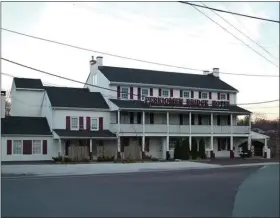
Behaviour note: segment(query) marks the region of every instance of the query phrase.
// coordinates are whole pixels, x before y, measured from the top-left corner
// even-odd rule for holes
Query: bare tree
[[[6,91],[5,106],[5,116],[10,116],[11,114],[11,104],[10,91],[8,91],[10,90]]]

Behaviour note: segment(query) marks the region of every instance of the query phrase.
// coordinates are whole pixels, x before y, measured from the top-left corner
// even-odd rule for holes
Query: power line
[[[115,92],[117,92],[116,90],[104,87],[91,84],[84,82],[83,82],[69,78],[61,76],[51,73],[41,70],[31,67],[30,67],[26,65],[3,58],[0,58],[6,61],[22,67],[30,69],[41,73],[56,77],[62,79],[63,79],[77,83],[84,85],[92,86],[93,87],[98,88]],[[272,100],[260,102],[246,103],[236,104],[239,105],[244,105],[261,104],[273,102],[279,101],[279,99],[275,99],[277,100]],[[134,96],[138,96],[138,94],[133,94]],[[143,97],[142,95],[139,97]]]
[[[272,57],[272,58],[277,59],[276,57],[275,57],[261,45],[256,41],[255,41],[247,35],[232,24],[216,12],[212,9],[210,9],[210,10],[222,19],[231,26],[244,36],[252,42],[256,44],[256,45],[262,49]],[[204,3],[201,2],[203,5],[207,7]]]
[[[275,66],[278,67],[279,67],[279,66],[267,58],[256,50],[247,44],[242,40],[229,31],[221,25],[206,14],[191,4],[192,7],[199,12],[205,16],[220,27],[235,38],[240,41],[250,49],[252,50],[259,55]]]
[[[219,12],[228,13],[235,15],[242,16],[249,18],[257,19],[265,21],[273,22],[278,23],[280,23],[280,21],[264,18],[252,16],[238,13],[234,12],[226,11],[219,9],[213,8],[206,6],[199,5],[187,2],[181,1],[179,1],[179,3],[188,4],[192,6],[195,6],[208,9],[214,10]]]
[[[15,31],[3,28],[1,28],[2,30],[16,34],[24,36],[31,38],[37,39],[43,41],[49,42],[69,47],[86,51],[93,52],[101,54],[115,57],[120,58],[136,61],[146,63],[163,66],[171,67],[181,69],[197,71],[202,72],[205,70],[199,69],[191,68],[180,66],[171,65],[160,63],[154,62],[138,59],[131,58],[123,56],[113,54],[95,50],[84,48],[77,46],[48,39],[22,33]],[[240,74],[224,72],[220,72],[218,73],[227,75],[244,76],[263,77],[280,77],[280,75],[262,74],[244,74],[246,73]]]

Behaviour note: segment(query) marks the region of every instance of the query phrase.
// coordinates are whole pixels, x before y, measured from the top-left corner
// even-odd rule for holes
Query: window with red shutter
[[[90,131],[91,127],[91,122],[90,117],[86,117],[86,129]]]
[[[212,99],[212,94],[213,93],[209,92],[209,99]]]
[[[79,117],[79,129],[82,130],[84,129],[84,118],[83,117]]]
[[[183,92],[184,91],[180,90],[180,98],[184,97],[183,96]]]
[[[130,87],[130,99],[133,99],[133,87]]]
[[[23,154],[26,155],[31,155],[32,153],[32,140],[23,140]]]
[[[161,89],[159,87],[158,91],[158,95],[161,96]]]
[[[194,93],[195,92],[191,91],[191,98],[194,98]]]
[[[70,116],[66,116],[66,129],[69,130],[70,130]]]
[[[120,98],[120,86],[117,86],[117,98]]]
[[[201,92],[199,92],[199,99],[201,99]]]
[[[217,97],[219,101],[220,99],[220,93],[217,93]]]
[[[173,97],[173,89],[170,89],[170,97]]]
[[[47,140],[43,140],[43,155],[46,155],[47,153]]]
[[[227,98],[228,102],[230,99],[230,95],[231,94],[227,93]]]
[[[99,117],[99,130],[102,131],[103,129],[103,117]]]
[[[141,89],[142,88],[138,87],[138,100],[141,100]]]
[[[12,153],[12,140],[7,140],[7,155],[11,155]]]
[[[150,88],[150,96],[153,96],[153,88]]]

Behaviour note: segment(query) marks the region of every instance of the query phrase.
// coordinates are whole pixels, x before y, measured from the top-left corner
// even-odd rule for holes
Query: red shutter
[[[220,99],[220,93],[217,93],[217,97],[219,101]]]
[[[184,91],[180,90],[180,95],[181,99],[183,96],[183,92]]]
[[[150,96],[153,96],[153,88],[150,88]]]
[[[141,89],[142,88],[138,87],[138,100],[141,100]]]
[[[195,92],[191,91],[191,98],[194,98],[194,93]]]
[[[199,99],[201,99],[201,92],[199,92]]]
[[[7,140],[7,155],[11,155],[12,153],[12,140]]]
[[[79,117],[79,129],[82,130],[84,129],[84,118],[83,117]]]
[[[173,89],[170,89],[170,97],[173,97]]]
[[[70,116],[66,116],[66,129],[69,130],[70,130]]]
[[[120,86],[117,86],[117,98],[120,98]]]
[[[47,154],[47,140],[43,140],[43,153],[44,155]]]
[[[24,155],[31,154],[32,154],[32,140],[23,140],[23,153]]]
[[[133,87],[130,87],[130,99],[133,99]]]
[[[99,130],[102,131],[103,129],[103,117],[99,117]]]
[[[227,98],[228,102],[230,99],[230,95],[231,94],[227,93]]]
[[[90,123],[90,120],[91,122],[90,117],[86,117],[86,129],[88,130],[92,129],[90,127],[91,124]]]
[[[158,92],[159,92],[158,95],[161,96],[161,89],[159,87]]]
[[[212,94],[213,93],[209,92],[209,99],[212,99]]]

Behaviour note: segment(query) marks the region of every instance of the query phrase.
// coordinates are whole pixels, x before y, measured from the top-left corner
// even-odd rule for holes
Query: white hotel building
[[[160,159],[173,158],[174,148],[174,141],[179,138],[188,138],[190,148],[201,140],[205,141],[205,147],[208,157],[214,154],[216,158],[223,157],[237,157],[240,145],[255,151],[255,155],[263,156],[268,150],[267,143],[268,137],[251,131],[251,125],[243,126],[237,125],[237,117],[241,115],[247,115],[251,118],[251,112],[237,106],[237,90],[219,78],[219,68],[214,68],[212,72],[205,72],[201,75],[104,66],[102,57],[90,60],[90,72],[84,88],[49,87],[43,85],[41,79],[14,78],[11,90],[11,96],[12,104],[10,117],[5,117],[2,113],[2,161],[21,161],[50,160],[57,155],[68,156],[70,146],[85,146],[88,150],[88,156],[93,159],[101,155],[119,158],[128,158],[141,159],[143,154]]]

